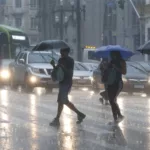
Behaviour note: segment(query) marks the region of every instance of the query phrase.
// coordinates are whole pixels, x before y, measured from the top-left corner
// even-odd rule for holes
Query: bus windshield
[[[29,46],[29,40],[26,34],[22,31],[16,28],[8,27],[10,26],[0,25],[0,53],[1,51],[0,56],[4,59],[10,59],[15,58],[18,53],[25,48],[28,48]]]

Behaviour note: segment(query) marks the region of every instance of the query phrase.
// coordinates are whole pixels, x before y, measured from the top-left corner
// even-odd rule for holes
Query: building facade
[[[130,2],[131,1],[125,1],[124,8],[125,9],[121,9],[118,4],[119,3],[115,3],[112,5],[107,5],[109,4],[109,0],[107,0],[107,4],[106,2],[105,7],[104,28],[104,43],[105,45],[110,44],[118,44],[127,47],[132,50],[134,51],[135,50],[140,46],[140,33],[142,37],[142,44],[144,41],[144,34],[145,36],[144,30],[144,26],[140,29],[141,21],[138,17]],[[140,9],[144,4],[142,0],[142,4],[139,0],[133,0],[135,7],[140,6]],[[141,34],[140,32],[141,30]]]
[[[145,17],[144,15],[145,23],[145,42],[149,41],[150,39],[150,0],[146,0],[145,9]]]
[[[15,27],[22,29],[29,37],[30,41],[30,44],[35,44],[40,41],[39,36],[39,29],[37,17],[36,17],[38,9],[38,0],[6,0],[4,8],[4,12],[3,17],[4,15],[4,20],[0,23],[3,24],[4,24]]]

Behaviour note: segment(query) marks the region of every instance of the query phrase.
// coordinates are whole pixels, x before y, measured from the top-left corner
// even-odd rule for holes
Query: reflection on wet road
[[[101,104],[98,99],[98,95],[92,92],[88,91],[81,91],[73,90],[69,96],[71,101],[82,111],[88,115],[84,122],[80,125],[76,125],[77,116],[65,106],[61,118],[61,125],[59,128],[55,127],[50,127],[49,122],[55,117],[57,108],[57,104],[56,100],[57,96],[57,91],[51,94],[46,94],[45,92],[38,89],[36,93],[28,94],[20,91],[14,91],[1,89],[0,92],[0,150],[150,150],[149,140],[150,142],[150,98],[143,96],[138,95],[130,97],[126,95],[121,95],[118,100],[123,114],[126,116],[125,120],[117,126],[110,125],[109,123],[112,119],[111,111],[110,110],[110,106],[102,105]]]

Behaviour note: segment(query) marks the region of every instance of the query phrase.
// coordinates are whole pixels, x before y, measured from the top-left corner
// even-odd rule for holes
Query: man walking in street
[[[63,105],[65,105],[67,106],[77,114],[77,118],[78,120],[77,122],[78,124],[81,123],[86,116],[86,115],[82,113],[69,101],[68,96],[68,95],[70,91],[72,86],[72,82],[74,66],[74,60],[69,56],[70,48],[65,48],[60,50],[61,57],[58,62],[58,64],[56,67],[54,61],[51,62],[54,68],[57,67],[61,67],[64,73],[64,77],[62,81],[59,82],[59,87],[58,100],[58,106],[57,115],[54,119],[50,124],[51,126],[55,126],[60,125],[60,124],[59,120],[63,109]]]

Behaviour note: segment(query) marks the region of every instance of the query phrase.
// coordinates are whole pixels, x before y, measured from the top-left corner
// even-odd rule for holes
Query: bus
[[[19,51],[22,49],[30,47],[29,46],[29,40],[27,36],[22,30],[15,28],[5,25],[0,25],[0,57],[2,57],[2,59],[14,59]]]
[[[83,62],[90,63],[99,63],[100,59],[95,57],[95,55],[96,47],[94,46],[85,46],[85,48],[83,50]]]

